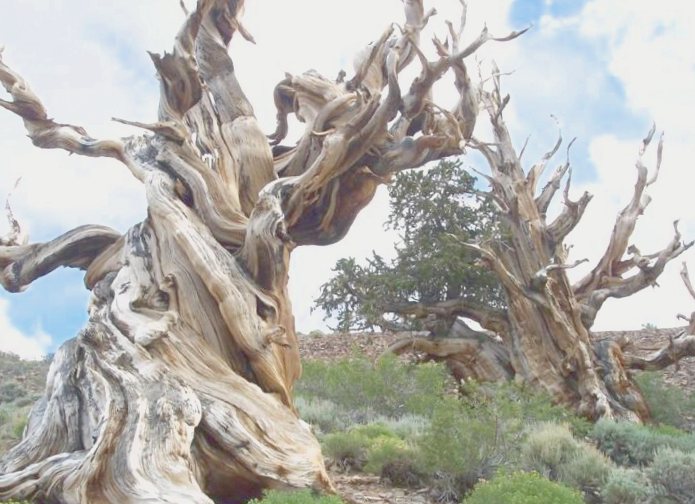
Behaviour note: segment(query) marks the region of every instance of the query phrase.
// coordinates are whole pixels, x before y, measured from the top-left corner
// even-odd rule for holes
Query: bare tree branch
[[[615,269],[627,249],[629,240],[634,230],[637,220],[650,202],[649,196],[643,193],[648,184],[648,171],[641,160],[652,139],[656,128],[653,127],[643,141],[636,164],[637,172],[637,177],[631,201],[627,205],[617,216],[608,247],[600,260],[593,270],[573,286],[575,293],[580,297],[588,297],[596,289],[616,276]]]
[[[383,307],[383,311],[403,315],[412,316],[416,318],[424,318],[431,314],[442,318],[454,318],[458,316],[469,318],[475,321],[488,330],[496,334],[503,334],[508,331],[506,317],[503,311],[493,309],[481,306],[475,303],[462,298],[448,300],[430,304],[424,303],[416,303],[388,304]]]
[[[636,260],[633,264],[638,268],[637,272],[626,278],[618,277],[604,277],[596,290],[587,295],[578,295],[579,299],[598,310],[607,298],[620,298],[627,297],[647,287],[655,285],[657,279],[663,271],[667,263],[674,259],[691,247],[695,242],[682,242],[680,233],[677,228],[677,220],[674,224],[674,237],[665,248],[653,255],[657,258],[652,262],[640,255],[644,260]]]
[[[431,338],[417,334],[396,341],[389,346],[382,355],[392,354],[399,355],[409,352],[424,354],[439,361],[444,361],[452,371],[455,378],[461,381],[469,380],[484,381],[506,381],[512,378],[514,374],[508,350],[499,342],[489,338]]]
[[[109,157],[117,159],[125,163],[123,144],[120,140],[99,140],[90,136],[82,127],[58,123],[48,117],[47,113],[42,103],[29,87],[25,80],[16,72],[6,65],[2,58],[2,49],[0,46],[0,82],[11,97],[12,101],[0,100],[0,106],[14,113],[22,118],[26,129],[34,145],[45,149],[58,148],[63,149],[71,153],[94,157]]]
[[[539,212],[544,217],[553,198],[560,186],[562,179],[570,167],[569,155],[570,150],[576,138],[573,138],[567,148],[567,158],[565,163],[557,168],[548,181],[542,190],[540,195],[536,197],[535,202]]]
[[[633,354],[629,352],[624,352],[624,357],[626,368],[644,370],[650,371],[663,369],[671,365],[677,365],[680,360],[686,357],[691,357],[695,356],[695,336],[691,335],[686,335],[685,331],[674,337],[670,337],[668,345],[663,348],[644,357]]]
[[[19,292],[36,279],[49,273],[55,269],[62,266],[83,269],[87,269],[97,256],[120,238],[121,234],[107,227],[91,225],[78,227],[49,242],[26,245],[10,245],[0,246],[0,267],[3,271],[0,277],[0,282],[4,288],[10,292]]]

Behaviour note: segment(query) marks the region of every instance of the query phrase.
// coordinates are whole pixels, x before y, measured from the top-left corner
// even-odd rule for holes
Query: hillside
[[[20,359],[17,355],[0,352],[0,452],[4,451],[18,440],[23,430],[27,417],[32,405],[42,394],[50,361],[46,360],[40,361],[28,361]]]
[[[24,361],[13,355],[0,353],[0,453],[20,439],[32,403],[42,394],[49,361]],[[300,336],[300,352],[305,360],[335,361],[355,354],[374,361],[394,341],[403,334],[353,333],[317,334]],[[427,488],[395,488],[377,475],[345,471],[334,465],[331,469],[331,477],[342,495],[356,502],[403,504],[428,504],[434,502]],[[641,353],[653,351],[668,343],[668,338],[677,334],[681,328],[659,330],[653,329],[597,333],[596,338],[618,338],[627,336]],[[663,371],[664,380],[673,385],[691,390],[695,387],[695,358],[683,359],[677,369],[673,366]]]
[[[313,333],[300,337],[300,351],[304,359],[336,360],[356,354],[372,359],[377,357],[393,342],[404,335],[396,333],[339,333],[325,334]],[[627,337],[631,341],[637,354],[646,354],[659,349],[668,343],[669,338],[677,335],[684,328],[670,328],[666,329],[646,329],[634,331],[614,331],[598,332],[594,334],[595,339]],[[671,366],[662,371],[665,381],[670,384],[690,389],[695,389],[695,357],[681,359],[678,367]]]

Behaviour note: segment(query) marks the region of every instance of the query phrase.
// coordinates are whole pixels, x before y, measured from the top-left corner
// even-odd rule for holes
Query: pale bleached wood
[[[580,220],[591,198],[586,192],[576,202],[570,198],[571,169],[569,159],[554,171],[540,193],[536,194],[538,181],[547,164],[560,147],[560,139],[528,172],[522,165],[503,119],[503,112],[510,98],[501,94],[499,70],[493,69],[492,90],[479,89],[482,104],[490,118],[494,139],[485,142],[473,137],[467,143],[482,154],[489,166],[489,172],[482,175],[490,184],[489,196],[500,210],[505,242],[459,243],[479,257],[479,263],[495,273],[506,295],[507,311],[496,316],[493,325],[484,308],[470,306],[470,301],[455,299],[429,305],[418,304],[385,306],[385,311],[422,319],[437,328],[428,336],[417,335],[395,343],[391,351],[397,353],[411,351],[444,361],[461,377],[482,380],[498,380],[506,374],[513,379],[547,391],[557,401],[568,405],[590,418],[618,418],[637,421],[649,418],[649,411],[640,391],[629,374],[629,369],[655,369],[678,363],[679,359],[693,354],[692,336],[675,338],[668,347],[646,357],[637,356],[627,347],[611,341],[593,341],[590,330],[597,313],[606,299],[626,297],[655,284],[667,264],[692,246],[693,242],[684,242],[674,223],[674,237],[661,251],[643,256],[635,246],[628,246],[639,217],[648,205],[647,187],[655,182],[661,163],[663,143],[659,140],[656,167],[651,178],[642,159],[655,133],[654,127],[644,140],[637,161],[637,178],[630,202],[618,215],[608,247],[596,267],[573,287],[568,280],[566,270],[584,261],[568,262],[564,240]],[[488,337],[482,339],[455,332],[458,316],[472,319],[497,335],[503,344]],[[563,209],[550,223],[547,219],[547,209],[564,182]],[[442,338],[441,325],[449,327],[449,338]],[[439,326],[428,319],[432,317],[440,321]],[[440,43],[442,53],[447,49]]]
[[[143,183],[148,207],[147,219],[122,234],[99,226],[83,226],[45,244],[26,244],[14,225],[0,248],[3,287],[14,292],[61,265],[85,269],[85,284],[91,292],[87,327],[60,348],[51,367],[44,396],[33,409],[23,440],[0,459],[0,497],[64,503],[242,502],[266,488],[305,487],[333,493],[317,440],[295,412],[291,392],[302,370],[287,287],[290,253],[299,245],[332,243],[343,237],[358,214],[393,173],[461,152],[477,116],[477,89],[469,81],[464,63],[482,44],[495,39],[485,31],[471,45],[428,63],[419,50],[421,32],[435,13],[419,0],[404,1],[405,22],[388,28],[356,57],[353,75],[335,82],[313,71],[284,77],[275,91],[279,127],[267,141],[238,82],[228,47],[235,33],[252,42],[253,37],[241,22],[244,0],[199,0],[179,30],[171,53],[150,54],[161,86],[158,121],[150,124],[129,118],[115,120],[147,133],[118,140],[94,140],[80,127],[53,122],[20,75],[0,60],[0,80],[12,98],[0,105],[21,117],[36,146],[119,159]],[[451,112],[428,101],[433,84],[453,68],[461,103]],[[297,144],[284,147],[288,114],[293,114],[307,126]],[[403,94],[398,74],[411,63],[420,64],[424,82],[416,81]],[[403,132],[390,129],[400,123]]]

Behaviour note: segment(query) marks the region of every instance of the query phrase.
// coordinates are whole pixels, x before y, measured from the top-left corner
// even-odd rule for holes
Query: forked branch
[[[572,287],[578,297],[588,297],[595,290],[606,286],[622,273],[618,268],[624,255],[628,248],[628,244],[636,225],[638,218],[643,213],[650,201],[650,197],[644,193],[647,186],[655,182],[660,166],[663,135],[659,142],[657,165],[654,175],[648,180],[648,171],[643,162],[643,155],[653,139],[655,131],[655,125],[643,140],[636,163],[637,177],[631,201],[626,206],[617,216],[608,246],[602,257],[593,270]]]
[[[39,98],[30,88],[22,76],[6,65],[2,58],[2,49],[0,46],[0,82],[11,97],[12,101],[0,100],[0,106],[14,113],[23,119],[26,130],[34,145],[48,149],[56,148],[63,149],[71,153],[94,157],[110,157],[125,162],[123,143],[119,140],[99,140],[92,137],[80,126],[58,123],[48,117],[47,112]]]

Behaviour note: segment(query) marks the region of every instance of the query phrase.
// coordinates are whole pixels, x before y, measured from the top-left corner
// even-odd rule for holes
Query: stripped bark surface
[[[485,176],[491,187],[488,195],[498,207],[505,233],[504,239],[492,239],[482,243],[459,243],[478,254],[481,264],[495,273],[506,295],[507,311],[500,311],[473,304],[465,299],[453,299],[433,304],[409,303],[387,307],[386,311],[402,316],[447,321],[450,327],[448,337],[436,337],[433,333],[412,336],[391,346],[394,353],[419,352],[446,362],[458,378],[488,381],[512,378],[548,392],[557,401],[571,406],[591,419],[614,418],[642,421],[649,418],[648,408],[630,373],[630,369],[660,369],[695,353],[691,335],[674,338],[668,347],[647,358],[631,355],[628,344],[609,340],[593,341],[590,332],[597,313],[607,299],[626,297],[654,284],[668,263],[694,244],[682,240],[675,221],[673,237],[662,250],[644,255],[636,246],[629,244],[638,219],[651,201],[645,190],[656,181],[662,158],[663,140],[658,141],[656,166],[652,177],[642,160],[656,133],[654,127],[643,140],[636,163],[637,178],[631,200],[618,215],[607,248],[596,266],[584,277],[572,285],[565,271],[587,260],[567,262],[568,250],[563,241],[580,220],[591,198],[587,192],[575,201],[569,198],[571,170],[569,159],[555,170],[541,190],[537,188],[547,164],[560,147],[561,137],[547,154],[528,170],[523,167],[503,119],[503,111],[510,98],[501,93],[499,72],[492,78],[492,91],[481,91],[481,100],[488,114],[494,135],[492,143],[471,138],[470,145],[485,157],[490,172]],[[551,221],[546,214],[550,204],[562,187],[562,210]],[[456,317],[473,320],[482,327],[482,331],[472,330]],[[687,318],[693,328],[692,316]]]
[[[313,71],[284,78],[275,89],[278,126],[269,139],[264,135],[238,82],[228,48],[234,35],[254,40],[241,21],[244,0],[200,0],[179,31],[172,52],[151,55],[160,83],[159,120],[154,124],[116,119],[146,132],[123,139],[94,139],[81,127],[53,121],[26,81],[0,58],[0,81],[9,95],[0,105],[21,118],[32,142],[38,147],[62,149],[74,155],[115,158],[145,186],[148,216],[123,235],[102,226],[83,226],[45,243],[25,244],[15,220],[10,235],[0,243],[2,286],[14,293],[61,265],[85,270],[85,285],[91,290],[88,325],[56,353],[43,399],[33,408],[23,441],[0,459],[0,499],[36,499],[41,502],[181,503],[240,502],[264,488],[309,487],[332,493],[318,443],[307,426],[297,417],[291,392],[301,369],[287,284],[290,255],[297,246],[331,244],[344,236],[360,210],[372,200],[376,187],[400,170],[420,167],[429,161],[461,153],[476,120],[478,97],[463,62],[487,41],[513,39],[519,32],[497,39],[485,31],[467,47],[460,47],[453,29],[450,49],[439,43],[439,58],[428,62],[419,49],[420,33],[435,11],[425,11],[422,0],[405,0],[405,24],[393,25],[356,57],[353,77],[335,82]],[[431,87],[449,71],[455,73],[459,102],[451,112],[432,103]],[[307,126],[295,146],[283,146],[289,113]],[[415,60],[422,69],[406,93],[401,90],[398,73]]]

